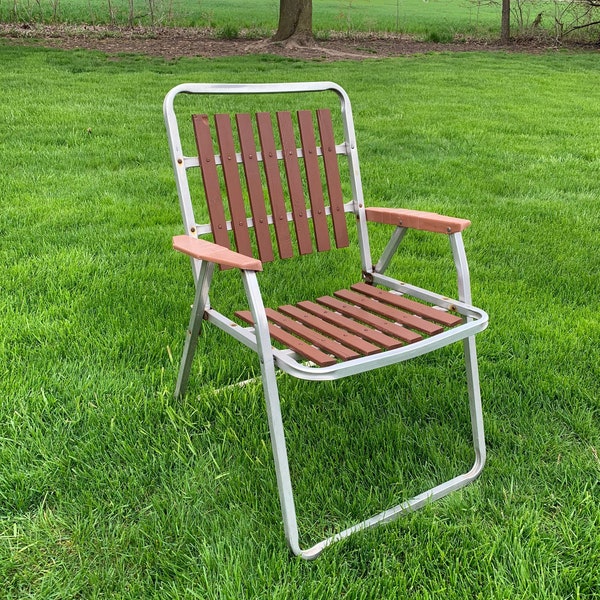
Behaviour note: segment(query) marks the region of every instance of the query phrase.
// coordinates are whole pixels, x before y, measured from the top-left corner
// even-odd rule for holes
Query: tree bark
[[[312,0],[280,0],[279,19],[278,29],[272,39],[274,41],[284,41],[292,39],[300,43],[305,43],[313,40],[312,21]]]
[[[502,6],[501,29],[501,43],[510,43],[510,0],[502,0]]]

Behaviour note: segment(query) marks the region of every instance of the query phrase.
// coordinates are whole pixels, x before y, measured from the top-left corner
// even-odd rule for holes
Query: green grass
[[[107,57],[99,53],[53,51],[0,45],[2,144],[0,148],[0,576],[3,598],[590,598],[599,597],[600,323],[599,319],[600,223],[598,205],[600,74],[594,54],[434,54],[359,63],[300,62],[267,56],[170,62],[134,56]],[[290,559],[283,539],[264,409],[258,387],[213,391],[257,372],[256,359],[216,332],[201,347],[210,360],[196,361],[189,395],[179,402],[171,398],[193,291],[188,262],[170,249],[170,237],[182,231],[161,116],[162,97],[170,87],[185,80],[262,81],[331,79],[345,86],[353,99],[368,203],[432,210],[470,218],[474,223],[465,235],[476,303],[490,312],[491,327],[477,338],[490,460],[477,483],[420,512],[332,547],[314,564]],[[470,460],[462,367],[458,347],[433,357],[334,384],[311,385],[283,379],[283,405],[304,543],[316,540],[332,526],[339,527],[463,468]],[[412,235],[390,269],[402,278],[454,293],[448,247],[443,236]],[[271,274],[288,273],[268,290],[272,297],[307,294],[336,266],[319,257],[307,260],[304,279],[276,266]],[[242,298],[235,272],[221,274],[213,299],[235,308]],[[384,243],[385,228],[373,229],[377,246]],[[357,253],[352,249],[336,259],[343,264]]]
[[[112,18],[106,0],[73,0],[56,4],[55,0],[18,0],[16,14],[14,0],[0,0],[0,20],[33,20],[96,23],[175,25],[209,27],[219,30],[229,26],[254,35],[267,35],[277,27],[279,3],[275,0],[252,1],[238,0],[219,1],[215,0],[153,0],[155,10],[150,13],[148,0],[135,0],[133,13],[127,0],[111,0]],[[500,7],[482,6],[478,7],[464,0],[403,0],[399,2],[392,0],[313,0],[314,29],[317,35],[326,35],[329,31],[352,32],[359,31],[396,32],[439,36],[444,39],[456,33],[486,35],[499,30]]]

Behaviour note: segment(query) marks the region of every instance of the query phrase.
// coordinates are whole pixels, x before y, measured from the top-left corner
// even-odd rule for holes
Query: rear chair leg
[[[469,476],[473,479],[479,475],[485,465],[486,457],[486,451],[483,420],[483,416],[476,351],[475,337],[473,336],[463,340],[464,353],[467,377],[471,420],[473,441],[475,454],[475,461]]]
[[[468,475],[473,479],[480,473],[484,466],[486,458],[486,453],[481,399],[475,337],[471,336],[463,341],[468,388],[473,439],[475,454],[475,462],[472,469]],[[460,301],[472,304],[470,282],[470,275],[461,233],[457,233],[449,236],[450,243],[457,272],[458,293]]]
[[[215,264],[203,261],[201,265],[198,279],[196,285],[196,291],[194,303],[192,307],[181,363],[175,390],[175,396],[178,397],[184,394],[187,388],[191,367],[200,334],[204,312],[208,305],[208,292],[214,271]]]

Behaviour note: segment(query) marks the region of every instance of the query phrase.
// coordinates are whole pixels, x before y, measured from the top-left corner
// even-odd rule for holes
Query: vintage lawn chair
[[[174,249],[191,256],[196,292],[175,391],[177,397],[185,392],[203,319],[258,353],[285,532],[290,551],[305,558],[315,558],[326,546],[357,531],[393,519],[464,486],[478,476],[485,462],[485,447],[474,335],[487,327],[487,314],[471,305],[470,280],[461,233],[470,223],[466,220],[412,210],[367,207],[363,197],[351,105],[345,90],[333,83],[245,84],[182,84],[171,90],[165,98],[164,113],[185,232],[173,238]],[[298,378],[318,381],[339,379],[410,359],[463,340],[475,459],[472,469],[330,537],[303,551],[300,547],[275,368]],[[295,304],[265,309],[258,275],[277,252],[282,260],[293,256],[295,244],[301,256],[316,251],[330,251],[330,225],[337,248],[348,246],[347,212],[357,226],[357,242],[360,249],[362,282],[314,299],[299,298]],[[448,236],[458,278],[458,301],[385,276],[386,269],[409,228]],[[190,95],[185,98],[193,152],[183,153],[174,104],[179,94],[201,95],[206,105],[214,106],[216,99],[229,107],[232,95],[256,94],[257,99],[291,101],[289,94],[297,94],[307,101],[330,96],[330,108],[309,110],[267,112],[234,114],[195,114]],[[239,269],[249,309],[225,316],[209,304],[209,291],[216,267]],[[187,171],[200,171],[210,224],[200,224],[195,220]],[[391,225],[391,237],[377,263],[370,256],[368,222]],[[213,242],[198,237],[211,233]],[[352,197],[345,201],[343,189]],[[305,261],[296,259],[291,268]]]

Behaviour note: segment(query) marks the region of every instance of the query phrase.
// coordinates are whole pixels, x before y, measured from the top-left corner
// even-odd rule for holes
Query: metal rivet
[[[183,164],[183,159],[181,158],[180,157],[177,161],[178,164]]]
[[[197,232],[196,231],[196,228],[194,227],[193,227],[189,230],[193,233]]]

